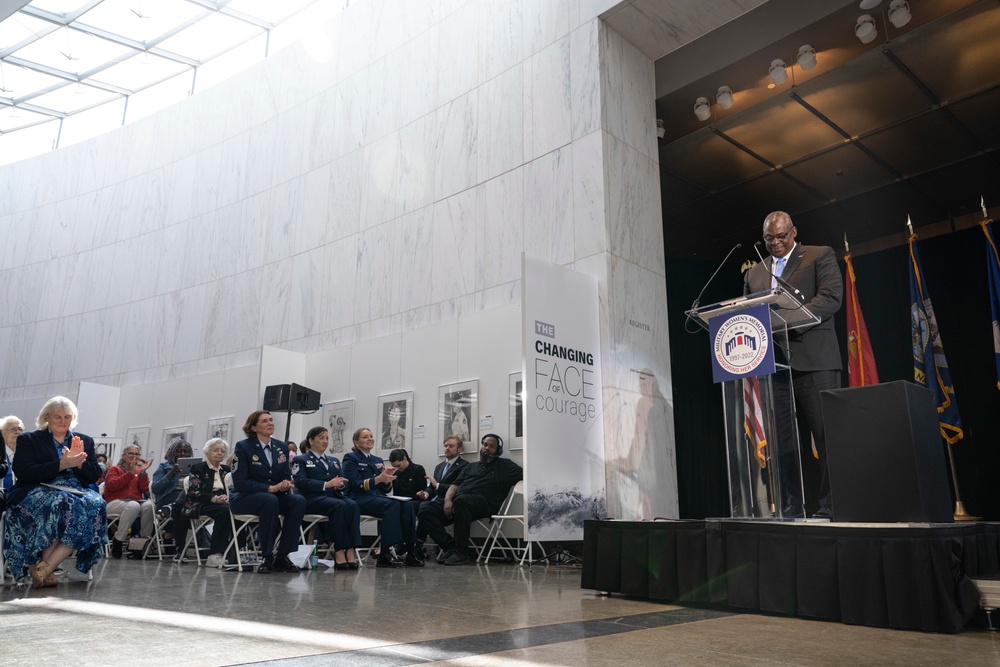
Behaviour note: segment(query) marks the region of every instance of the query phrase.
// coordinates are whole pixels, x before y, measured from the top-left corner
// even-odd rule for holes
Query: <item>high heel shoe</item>
[[[346,563],[348,569],[351,570],[358,570],[359,568],[358,562],[354,561],[350,561]]]
[[[350,563],[344,562],[340,563],[340,562],[336,563],[335,564],[335,570],[340,571],[345,571],[350,569],[349,564]]]
[[[37,563],[28,567],[29,574],[32,580],[34,588],[55,587],[58,583],[57,577],[51,576],[55,568],[43,559]]]

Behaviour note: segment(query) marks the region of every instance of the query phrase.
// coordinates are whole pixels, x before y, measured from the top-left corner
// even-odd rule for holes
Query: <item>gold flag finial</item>
[[[910,217],[908,214],[907,219],[907,226],[909,234],[912,237],[914,233]]]
[[[845,231],[844,236],[845,255],[850,255],[850,251],[846,233]]]
[[[984,219],[988,219],[988,215],[987,210],[985,206],[984,198],[981,194],[981,207],[983,214]]]

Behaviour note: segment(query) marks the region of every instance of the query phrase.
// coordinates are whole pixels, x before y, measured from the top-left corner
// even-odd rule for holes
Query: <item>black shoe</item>
[[[258,565],[257,569],[257,573],[264,574],[270,573],[273,571],[274,559],[273,555],[269,555],[264,557],[262,562]]]
[[[350,569],[349,563],[345,562],[341,563],[335,563],[335,570],[338,571],[346,571]]]
[[[833,512],[832,508],[828,507],[820,507],[818,511],[812,515],[812,518],[833,520]]]
[[[470,563],[469,556],[465,553],[460,553],[456,551],[446,560],[443,564],[447,566],[460,565],[464,565]]]
[[[357,561],[351,561],[346,563],[346,566],[347,564],[349,570],[356,571],[359,569],[359,565]]]
[[[805,518],[805,513],[801,506],[788,506],[782,509],[782,518]]]
[[[274,560],[272,567],[272,570],[276,572],[293,573],[301,572],[302,569],[292,563],[286,554],[279,554]]]
[[[378,558],[376,565],[377,568],[401,568],[405,566],[404,562],[397,559],[393,558],[388,555],[383,555]]]
[[[113,538],[111,548],[111,557],[115,559],[121,559],[123,554],[123,542]]]
[[[415,552],[410,552],[407,556],[405,560],[405,565],[411,567],[424,567],[425,563]]]
[[[445,549],[440,550],[435,561],[439,564],[444,564],[448,559],[450,557],[455,554],[455,548],[445,550]]]

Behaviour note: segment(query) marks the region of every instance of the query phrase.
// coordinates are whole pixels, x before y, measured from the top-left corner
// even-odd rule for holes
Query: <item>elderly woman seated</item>
[[[190,522],[200,516],[211,518],[214,522],[210,547],[210,555],[206,562],[206,567],[222,567],[224,563],[224,554],[231,539],[232,529],[225,478],[232,470],[222,463],[229,454],[227,441],[219,438],[212,438],[203,446],[204,460],[192,466],[184,502],[175,504],[173,511],[175,543],[178,547],[173,561],[179,563],[184,561],[183,552],[187,534],[190,528]]]
[[[71,431],[77,420],[77,408],[68,398],[57,396],[46,402],[35,421],[38,429],[18,435],[12,466],[17,480],[8,497],[4,539],[6,556],[15,579],[22,579],[26,568],[35,587],[56,586],[57,580],[52,573],[76,549],[76,569],[86,574],[98,560],[107,541],[107,523],[104,499],[87,487],[100,477],[93,441],[89,436]]]
[[[193,456],[192,446],[184,440],[177,440],[169,446],[162,462],[153,473],[151,486],[157,511],[165,506],[174,504],[181,500],[184,494],[180,467],[177,462],[180,458],[189,458]],[[161,515],[167,515],[166,511]]]
[[[154,528],[154,506],[152,501],[144,499],[150,488],[150,480],[147,474],[151,461],[141,462],[139,445],[131,444],[125,446],[119,464],[109,469],[105,478],[104,497],[107,503],[107,512],[113,515],[120,515],[118,529],[113,537],[111,554],[113,558],[120,559],[129,530],[136,518],[140,517],[140,536],[147,539],[152,536]]]

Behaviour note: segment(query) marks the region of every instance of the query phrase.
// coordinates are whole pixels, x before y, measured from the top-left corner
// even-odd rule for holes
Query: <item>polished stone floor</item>
[[[579,570],[507,565],[447,567],[431,564],[421,569],[304,572],[296,575],[227,572],[154,561],[101,561],[94,570],[93,581],[64,581],[56,588],[33,590],[6,585],[0,594],[0,665],[238,665],[255,663],[287,667],[331,665],[393,666],[398,665],[528,666],[663,665],[1000,665],[1000,635],[974,629],[954,636],[872,629],[832,623],[684,608],[616,597],[604,597],[580,589]]]

